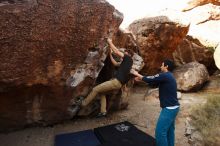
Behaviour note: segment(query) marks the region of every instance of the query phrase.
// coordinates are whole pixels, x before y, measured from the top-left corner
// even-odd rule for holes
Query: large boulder
[[[177,86],[178,90],[186,92],[189,91],[196,91],[200,89],[208,80],[209,79],[209,75],[207,70],[205,66],[204,65],[197,62],[191,62],[175,69],[173,73],[175,77],[177,82]]]
[[[79,95],[86,95],[96,82],[97,76],[109,76],[100,73],[106,62],[107,50],[105,37],[112,36],[116,33],[123,18],[122,14],[120,13],[112,6],[104,0],[95,0],[91,1],[83,0],[60,0],[56,1],[50,0],[8,1],[7,0],[0,3],[0,68],[0,101],[1,105],[0,110],[0,131],[11,128],[19,128],[27,125],[40,124],[52,124],[63,120],[72,118],[68,110],[72,103],[73,99]],[[74,82],[70,81],[73,75],[78,76]]]
[[[151,17],[147,17],[139,20],[134,21],[128,28],[135,36],[140,48],[140,53],[142,56],[144,60],[145,66],[142,71],[145,73],[150,74],[154,74],[158,72],[158,68],[163,60],[168,58],[172,58],[172,54],[183,39],[186,35],[189,29],[189,22],[184,17],[182,14],[175,11],[164,11]]]
[[[180,66],[184,64],[196,61],[200,63],[205,65],[209,72],[211,74],[215,72],[217,68],[216,69],[215,62],[213,56],[213,49],[211,49],[201,44],[198,39],[193,39],[192,37],[188,36],[187,37],[182,40],[184,41],[182,41],[174,52],[173,55],[174,61],[177,66]]]

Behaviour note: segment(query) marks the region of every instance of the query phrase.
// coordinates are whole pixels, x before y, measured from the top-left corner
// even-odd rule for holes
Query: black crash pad
[[[94,132],[102,144],[99,146],[155,146],[155,139],[151,136],[145,133],[134,126],[134,125],[127,121],[119,123],[118,123],[106,126],[100,127],[94,129]]]
[[[85,130],[87,131],[83,131],[72,133],[63,134],[57,135],[55,137],[55,146],[97,146],[101,143],[99,141],[95,135],[93,131],[94,130]]]

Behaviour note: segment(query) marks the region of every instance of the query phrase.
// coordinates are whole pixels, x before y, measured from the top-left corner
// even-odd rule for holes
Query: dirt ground
[[[131,95],[129,99],[129,107],[125,110],[114,112],[109,114],[107,118],[95,119],[97,118],[79,118],[64,122],[64,123],[56,125],[49,127],[38,127],[28,128],[10,133],[6,133],[0,134],[0,145],[3,146],[54,146],[54,139],[57,134],[73,132],[91,129],[101,126],[119,122],[126,120],[132,123],[140,129],[145,132],[153,136],[154,136],[154,130],[156,122],[160,112],[159,101],[158,99],[151,99],[144,102],[144,95],[146,92],[146,87],[142,86],[133,88]],[[185,128],[185,120],[189,113],[192,106],[196,104],[200,104],[205,102],[204,98],[204,94],[194,93],[188,94],[182,94],[181,101],[180,99],[181,108],[180,112],[177,118],[176,125],[176,146],[189,146],[187,138],[184,136]]]

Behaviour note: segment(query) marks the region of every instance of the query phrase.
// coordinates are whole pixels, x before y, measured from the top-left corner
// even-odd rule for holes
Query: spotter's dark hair
[[[168,66],[168,70],[171,71],[173,71],[175,67],[174,62],[171,60],[166,59],[166,60],[163,61],[164,65],[164,66]]]

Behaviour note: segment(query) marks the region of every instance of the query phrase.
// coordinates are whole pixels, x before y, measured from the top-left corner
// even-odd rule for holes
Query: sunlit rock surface
[[[214,49],[218,44],[220,41],[219,37],[220,31],[218,28],[220,27],[220,6],[210,4],[202,6],[198,7],[197,7],[192,10],[185,12],[185,15],[190,18],[191,25],[190,28],[188,35],[192,36],[194,38],[198,39],[204,46],[209,47]]]
[[[220,43],[220,28],[219,30],[220,24],[220,1],[214,0],[195,0],[190,2],[188,11],[185,12],[185,15],[189,17],[191,24],[190,29],[188,35],[189,35],[195,39],[198,39],[201,44],[206,47],[213,50],[213,53],[215,50],[214,57],[215,63],[218,68],[219,68],[218,58],[220,58],[220,56],[217,50],[218,46]],[[212,62],[211,59],[210,62]]]
[[[188,11],[196,7],[204,5],[211,3],[211,4],[220,5],[220,1],[218,0],[191,0],[187,3],[189,4],[186,6],[187,7],[182,10],[184,11]]]

